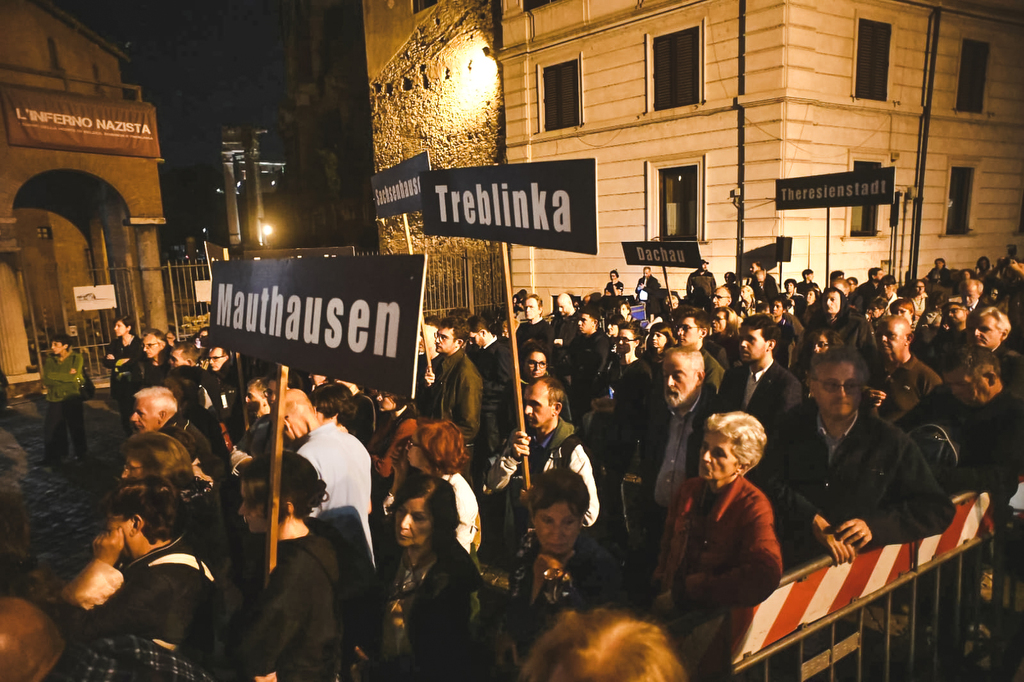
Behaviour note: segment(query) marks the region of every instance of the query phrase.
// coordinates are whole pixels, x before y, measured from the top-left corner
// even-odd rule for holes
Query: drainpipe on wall
[[[925,183],[930,123],[940,28],[941,8],[935,7],[929,20],[930,28],[928,43],[926,49],[927,63],[925,76],[923,109],[919,123],[919,134],[917,150],[917,164],[915,182],[916,191],[913,200],[913,221],[911,236],[909,266],[910,280],[916,279],[918,270]]]
[[[744,232],[744,203],[746,195],[744,184],[745,180],[745,109],[738,99],[745,95],[745,30],[746,0],[739,0],[738,22],[738,92],[733,104],[737,114],[737,185],[740,191],[740,195],[737,204],[737,227],[736,266],[735,271],[738,281],[742,281],[743,274]]]

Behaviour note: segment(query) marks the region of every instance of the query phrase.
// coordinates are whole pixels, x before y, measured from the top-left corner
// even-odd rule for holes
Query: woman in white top
[[[454,490],[459,519],[457,539],[467,552],[480,545],[480,525],[477,499],[470,486],[461,473],[467,462],[468,458],[462,434],[452,422],[418,418],[417,428],[407,452],[407,461],[409,465],[429,475],[438,476],[449,482]],[[399,476],[404,478],[404,467],[396,467],[396,487],[400,486]]]

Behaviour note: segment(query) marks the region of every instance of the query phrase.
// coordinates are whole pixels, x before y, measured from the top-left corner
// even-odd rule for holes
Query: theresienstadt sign
[[[625,262],[630,265],[681,267],[699,267],[701,260],[698,244],[694,241],[688,241],[670,242],[626,242],[622,243]]]
[[[419,173],[431,170],[428,153],[424,152],[372,176],[371,181],[378,219],[421,210],[421,190]]]
[[[341,378],[367,387],[408,396],[413,396],[425,263],[425,256],[393,256],[349,257],[342,259],[303,259],[213,262],[211,266],[213,275],[210,332],[211,343],[242,353],[311,372]]]
[[[875,205],[893,203],[895,187],[895,166],[839,173],[776,180],[776,210]]]
[[[422,173],[424,233],[433,235],[466,237],[597,255],[596,161],[592,159],[502,165],[434,171]]]

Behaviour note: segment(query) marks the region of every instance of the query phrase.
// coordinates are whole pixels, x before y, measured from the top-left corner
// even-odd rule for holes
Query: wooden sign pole
[[[669,282],[667,267],[663,264],[663,275],[665,279],[665,288],[667,292],[666,298],[671,297],[672,291]]]
[[[239,395],[236,396],[236,401],[241,401],[241,408],[243,413],[244,425],[246,431],[248,431],[250,426],[250,420],[248,412],[246,408],[246,398],[248,394],[247,384],[245,380],[241,359],[241,355],[235,352],[234,357],[238,376],[239,386]]]
[[[425,328],[425,322],[421,315],[420,323],[421,337],[423,340],[424,350],[428,363],[432,361],[435,349],[430,348],[427,339]],[[411,236],[407,213],[403,213],[402,215],[408,252],[409,255],[414,255],[413,244],[411,240]]]
[[[269,522],[266,539],[266,559],[265,584],[269,583],[269,578],[277,563],[277,549],[279,529],[280,505],[280,494],[282,470],[283,435],[285,408],[285,399],[288,389],[289,367],[279,363],[276,375],[276,398],[271,414],[273,433],[273,444],[271,452],[271,466],[269,486],[270,490],[270,507],[268,511]]]
[[[519,431],[526,432],[523,406],[523,397],[521,387],[520,361],[516,335],[516,324],[513,306],[509,249],[507,243],[501,242],[501,249],[506,295],[506,309],[509,327],[509,332],[513,364],[513,382]],[[525,488],[529,489],[531,485],[528,455],[524,455],[522,462],[524,472]]]

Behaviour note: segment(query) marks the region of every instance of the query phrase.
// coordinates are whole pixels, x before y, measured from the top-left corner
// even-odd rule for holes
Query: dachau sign
[[[420,173],[430,170],[429,154],[424,152],[372,176],[371,181],[378,219],[421,210],[421,200]]]
[[[213,262],[211,266],[213,276],[210,333],[211,344],[313,373],[329,375],[372,388],[407,396],[414,395],[419,330],[425,270],[425,256],[396,255],[329,259],[303,259]]]
[[[597,238],[596,159],[575,160],[502,165],[432,171],[421,174],[424,232],[431,235],[464,237],[595,255],[598,249]]]
[[[881,168],[839,173],[776,180],[776,196],[775,201],[777,210],[892,204],[894,199],[895,183],[895,167]]]
[[[625,260],[627,265],[679,267],[687,267],[698,268],[701,262],[701,257],[698,244],[694,241],[683,241],[675,242],[623,242],[622,246]]]

